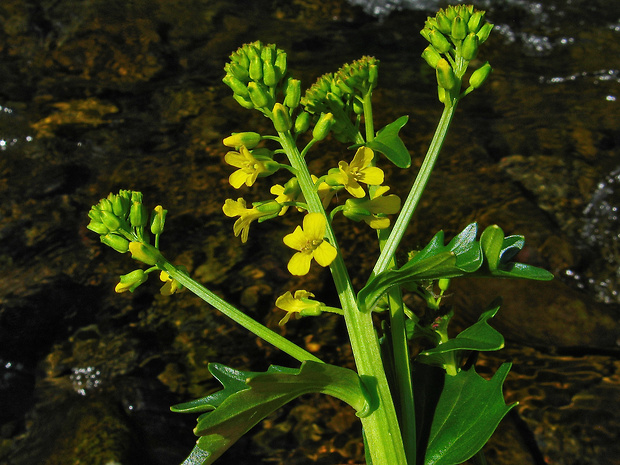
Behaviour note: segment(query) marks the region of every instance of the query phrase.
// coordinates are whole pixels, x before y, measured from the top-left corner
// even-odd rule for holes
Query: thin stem
[[[192,292],[240,325],[259,337],[301,362],[308,360],[323,363],[320,359],[307,351],[261,324],[224,300],[194,280],[186,274],[180,271],[167,261],[164,265],[164,269],[172,279],[177,281]]]
[[[372,276],[375,276],[388,269],[391,264],[391,260],[394,255],[414,212],[418,205],[423,192],[428,182],[432,172],[445,138],[456,108],[457,100],[455,99],[450,104],[445,106],[436,130],[422,165],[408,196],[397,219],[394,224],[392,231],[374,267]]]
[[[361,419],[373,465],[391,465],[407,463],[397,417],[382,361],[378,338],[372,322],[372,312],[361,313],[357,307],[355,294],[330,221],[316,191],[306,164],[293,141],[289,132],[279,134],[282,145],[288,156],[291,164],[298,172],[298,180],[310,212],[322,213],[327,220],[326,236],[331,244],[337,249],[338,253],[330,268],[340,300],[358,373],[366,386],[374,397],[376,407],[371,414]]]
[[[372,95],[372,91],[370,91],[364,96],[363,103],[364,121],[366,137],[366,141],[369,142],[374,139],[374,124],[372,106],[372,101],[371,99]]]

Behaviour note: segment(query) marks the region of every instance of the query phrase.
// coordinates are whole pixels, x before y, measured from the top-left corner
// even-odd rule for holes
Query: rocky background
[[[407,113],[411,120],[401,133],[415,160],[411,171],[386,169],[392,190],[404,197],[426,150],[442,108],[436,101],[433,75],[419,56],[425,45],[418,33],[431,10],[401,9],[379,17],[343,1],[93,0],[88,2],[3,0],[0,10],[0,464],[179,464],[192,447],[195,416],[168,413],[169,405],[206,394],[217,387],[206,368],[214,360],[243,370],[265,370],[268,364],[291,365],[295,362],[247,334],[189,293],[164,298],[153,281],[130,295],[112,292],[118,277],[136,266],[104,245],[86,228],[89,206],[119,187],[143,191],[147,204],[162,204],[170,211],[161,248],[202,282],[274,329],[282,315],[272,302],[286,290],[304,285],[327,302],[336,299],[327,274],[316,269],[303,279],[292,278],[283,266],[289,256],[280,241],[299,219],[293,216],[253,226],[249,242],[242,246],[231,234],[232,221],[220,212],[225,199],[241,196],[228,185],[221,138],[240,130],[269,131],[265,119],[236,105],[221,80],[228,55],[245,41],[275,42],[289,53],[289,67],[308,87],[317,77],[365,54],[381,59],[380,82],[374,105],[378,125]],[[493,297],[504,295],[504,305],[492,324],[506,336],[506,349],[480,360],[480,372],[489,374],[507,358],[515,363],[504,388],[508,402],[519,401],[486,447],[489,464],[611,465],[620,463],[619,281],[620,133],[620,7],[616,1],[533,2],[479,2],[497,28],[479,55],[496,69],[487,84],[462,102],[423,203],[404,243],[413,249],[426,243],[439,228],[449,237],[475,219],[484,227],[497,222],[509,234],[524,234],[528,245],[521,260],[552,270],[557,278],[549,283],[465,279],[453,283],[451,302],[457,312],[455,331],[473,322]],[[335,464],[363,462],[359,425],[352,410],[330,397],[306,396],[277,412],[240,441],[221,459],[221,463]],[[352,366],[345,328],[337,315],[288,322],[280,331],[329,362]],[[364,282],[375,257],[373,234],[362,225],[339,220],[335,223],[358,287]],[[311,153],[311,169],[321,172],[341,158],[342,147],[324,143]],[[255,201],[268,194],[265,182],[241,193]]]

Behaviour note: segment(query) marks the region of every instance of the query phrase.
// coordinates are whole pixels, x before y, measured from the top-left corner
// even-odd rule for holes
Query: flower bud
[[[248,98],[242,96],[238,94],[234,94],[233,97],[235,101],[237,101],[238,104],[244,108],[249,109],[254,109],[254,105],[253,104],[249,99],[249,95],[248,94]]]
[[[294,124],[294,130],[295,134],[299,134],[303,133],[307,131],[310,125],[311,119],[311,115],[305,111],[301,111],[297,117]]]
[[[487,62],[479,68],[473,72],[469,79],[469,85],[475,89],[481,86],[487,78],[492,70],[491,65]]]
[[[260,133],[253,132],[242,132],[238,133],[235,133],[228,137],[223,140],[223,144],[228,147],[237,149],[242,146],[244,146],[250,150],[257,146],[261,139]]]
[[[483,11],[475,11],[471,16],[468,22],[468,30],[471,32],[478,33],[482,24],[483,18],[484,20],[485,12]]]
[[[448,39],[442,34],[437,30],[432,30],[429,32],[430,42],[437,51],[441,53],[446,53],[450,51],[452,47],[452,45]]]
[[[141,202],[135,201],[131,205],[129,218],[132,227],[137,228],[143,227],[147,224],[148,218],[148,213],[146,208]]]
[[[313,139],[319,141],[325,139],[335,122],[334,117],[332,113],[323,113],[320,117],[312,131]]]
[[[438,286],[441,291],[444,292],[448,289],[450,283],[450,279],[446,278],[443,278],[438,280]]]
[[[428,45],[425,49],[421,55],[424,59],[431,67],[435,69],[437,65],[437,62],[441,59],[441,55],[437,51],[432,45]]]
[[[489,23],[485,23],[480,29],[477,33],[477,35],[479,39],[479,43],[481,44],[485,42],[488,38],[494,26],[493,24]]]
[[[113,209],[112,204],[110,200],[106,198],[107,199],[101,199],[101,201],[99,203],[99,208],[102,212],[103,211],[113,212]]]
[[[274,66],[278,71],[280,76],[284,76],[286,74],[287,68],[287,55],[284,51],[280,50],[278,50],[274,65]]]
[[[241,82],[245,82],[249,80],[249,76],[247,67],[244,67],[237,63],[227,63],[224,67],[225,72]]]
[[[438,93],[438,98],[441,103],[447,104],[450,96],[449,92],[445,91],[447,90],[439,86],[437,87]]]
[[[101,236],[100,240],[103,244],[107,245],[115,250],[120,253],[124,253],[128,251],[129,241],[123,237],[115,234],[106,234],[105,236]]]
[[[117,217],[122,218],[126,218],[128,207],[129,209],[130,199],[120,195],[115,195],[112,201],[113,212]]]
[[[462,40],[466,37],[467,33],[467,24],[461,16],[456,16],[453,21],[452,24],[451,37],[456,40]]]
[[[475,58],[477,54],[479,41],[478,37],[475,33],[471,32],[467,36],[464,40],[461,49],[461,55],[463,59],[469,61]]]
[[[371,89],[375,87],[376,87],[378,79],[378,66],[375,64],[370,64],[368,68],[368,81],[370,85]]]
[[[162,206],[160,204],[154,208],[152,215],[150,228],[152,234],[157,235],[162,233],[164,228],[166,213],[167,215],[167,210],[164,210]]]
[[[258,211],[264,214],[268,214],[268,217],[264,217],[264,219],[269,219],[274,217],[279,214],[282,207],[279,203],[274,200],[267,200],[269,201],[257,202],[253,202],[253,207]],[[262,217],[258,219],[260,223],[261,221]]]
[[[263,76],[263,65],[260,57],[257,55],[251,58],[249,69],[249,73],[250,77],[253,81],[257,81],[257,82],[261,80]]]
[[[106,210],[101,210],[101,222],[111,231],[115,231],[119,229],[121,225],[119,218],[110,211]]]
[[[446,16],[442,11],[439,11],[435,17],[437,28],[440,32],[446,35],[450,35],[452,30],[452,23]]]
[[[271,62],[263,62],[263,80],[264,84],[268,87],[273,87],[277,85],[279,78],[278,74],[276,70]]]
[[[459,82],[454,73],[450,65],[447,60],[442,58],[437,62],[436,71],[437,81],[439,86],[447,90],[450,90],[457,86],[458,82]]]
[[[166,261],[165,260],[159,251],[154,247],[148,244],[133,241],[129,243],[128,249],[131,253],[132,257],[133,258],[146,264],[152,266],[162,264]]]
[[[250,99],[253,104],[255,108],[261,109],[262,108],[269,107],[269,103],[271,99],[271,97],[263,85],[256,82],[249,82],[247,87],[249,94]]]
[[[87,226],[87,230],[88,229],[100,235],[104,235],[108,234],[110,230],[102,223],[94,220],[91,220]]]
[[[141,269],[137,269],[127,274],[120,276],[120,281],[115,288],[115,292],[120,293],[128,291],[133,292],[137,287],[143,283],[148,279],[148,275]]]
[[[272,112],[272,119],[275,130],[279,133],[289,131],[292,127],[292,122],[287,109],[279,102],[274,105]]]
[[[301,97],[301,81],[297,79],[288,79],[286,87],[285,94],[284,105],[291,109],[295,109],[299,105]]]
[[[228,73],[222,80],[226,85],[230,87],[234,94],[244,97],[249,97],[248,89],[244,83]]]

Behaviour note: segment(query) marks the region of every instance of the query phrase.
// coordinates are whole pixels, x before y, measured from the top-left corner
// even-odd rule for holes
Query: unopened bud
[[[321,140],[325,139],[335,122],[334,117],[332,113],[323,113],[320,117],[312,131],[313,139],[320,141]]]
[[[263,82],[267,87],[271,87],[275,86],[278,82],[279,77],[276,70],[271,62],[263,62]]]
[[[249,101],[249,94],[247,98],[242,96],[238,94],[234,94],[233,97],[235,101],[237,101],[238,104],[244,108],[249,109],[254,109],[254,105],[250,99]]]
[[[129,243],[128,249],[131,253],[132,257],[133,258],[146,264],[152,266],[160,264],[164,264],[165,260],[159,251],[154,247],[148,244],[133,241]]]
[[[141,269],[137,269],[125,275],[120,276],[120,281],[115,288],[115,292],[120,293],[128,291],[133,292],[137,287],[143,283],[148,279],[148,275]]]
[[[452,22],[448,19],[444,13],[440,11],[436,14],[435,18],[437,27],[438,30],[444,34],[450,35],[452,30]]]
[[[451,37],[456,40],[462,40],[466,37],[467,33],[467,24],[461,16],[456,16],[453,21],[452,24]]]
[[[250,62],[249,73],[250,77],[253,81],[257,81],[257,82],[261,80],[263,76],[263,65],[261,60],[259,56],[255,55]]]
[[[152,234],[157,235],[163,232],[167,210],[164,210],[162,206],[158,204],[154,209],[152,216],[150,229]]]
[[[87,229],[91,230],[97,234],[102,235],[108,234],[110,230],[102,223],[97,221],[91,220],[87,226]]]
[[[119,229],[121,225],[119,218],[111,211],[105,210],[101,210],[101,222],[111,231],[115,231]]]
[[[446,53],[450,51],[452,47],[452,45],[448,39],[441,33],[437,30],[432,30],[429,32],[430,42],[437,51],[441,53]]]
[[[286,74],[287,68],[287,55],[284,51],[278,50],[274,65],[274,66],[278,71],[280,75],[280,76],[284,76]]]
[[[485,12],[483,11],[475,11],[471,16],[468,22],[468,30],[471,32],[478,33],[482,24],[483,18],[484,20]]]
[[[437,62],[436,71],[437,81],[439,86],[447,90],[450,90],[457,86],[458,82],[459,82],[454,73],[450,65],[447,60],[442,58]]]
[[[128,251],[129,241],[123,237],[115,234],[106,234],[105,236],[101,236],[100,239],[103,244],[107,245],[115,250],[120,253],[124,253]]]
[[[301,97],[301,81],[297,79],[288,79],[286,88],[285,93],[284,105],[291,109],[295,109],[299,105]]]
[[[130,211],[129,219],[132,227],[137,228],[143,227],[147,224],[148,218],[148,213],[146,207],[140,202],[134,201],[131,206]]]
[[[127,212],[130,202],[129,198],[121,195],[115,195],[112,201],[113,212],[117,217],[122,218],[126,218]]]
[[[222,80],[226,85],[230,87],[234,94],[234,95],[238,95],[242,97],[249,97],[247,86],[243,82],[228,73]]]
[[[311,115],[305,111],[301,111],[297,117],[294,124],[294,130],[295,134],[303,133],[307,131],[310,125],[311,119]]]
[[[271,97],[264,86],[265,85],[255,82],[250,82],[247,86],[248,91],[250,99],[253,104],[255,108],[261,109],[262,108],[269,107],[269,103],[271,99]]]
[[[488,38],[494,26],[493,24],[489,23],[485,23],[480,29],[477,33],[477,35],[479,39],[479,43],[481,44],[485,42]]]
[[[435,69],[437,65],[437,62],[441,59],[441,55],[437,51],[432,45],[428,45],[425,49],[421,55],[424,59],[431,67]]]
[[[228,137],[223,140],[223,144],[228,147],[237,149],[242,146],[244,146],[250,150],[257,146],[261,139],[260,133],[253,132],[242,132],[238,133],[235,133]]]
[[[272,113],[272,120],[275,128],[279,133],[289,131],[292,127],[292,122],[287,109],[280,103],[276,103],[273,108]]]
[[[464,60],[470,61],[476,57],[478,51],[478,47],[479,41],[478,37],[475,33],[471,32],[467,36],[464,40],[461,49],[461,55]]]
[[[469,85],[475,89],[481,86],[485,81],[491,72],[492,68],[488,62],[487,62],[479,68],[473,72],[469,79]]]

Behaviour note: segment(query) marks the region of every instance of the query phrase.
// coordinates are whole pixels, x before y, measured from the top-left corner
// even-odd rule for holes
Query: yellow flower
[[[246,202],[242,197],[237,200],[227,199],[222,209],[225,215],[231,217],[239,216],[233,226],[233,231],[236,237],[241,234],[241,239],[244,243],[248,240],[249,229],[251,222],[260,218],[264,217],[277,215],[280,211],[281,206],[275,201],[266,202],[257,207],[253,206],[251,209],[246,208]]]
[[[165,283],[161,288],[160,291],[161,294],[167,296],[174,294],[175,292],[183,290],[184,288],[179,282],[171,278],[167,272],[161,270],[160,276],[160,280]]]
[[[232,166],[240,168],[229,176],[229,183],[236,189],[240,188],[244,183],[248,187],[253,185],[259,175],[268,175],[276,172],[279,165],[267,156],[254,156],[245,146],[241,146],[238,152],[234,151],[228,152],[225,156],[225,161]]]
[[[303,227],[297,226],[293,233],[286,235],[283,240],[286,245],[298,251],[290,260],[287,267],[291,274],[299,276],[307,274],[309,270],[312,257],[319,265],[324,267],[330,265],[337,255],[335,247],[324,240],[326,225],[326,219],[321,213],[308,213],[304,218],[303,223]]]
[[[339,173],[333,174],[333,180],[343,185],[350,194],[357,198],[361,198],[366,195],[364,189],[360,186],[360,182],[369,185],[381,185],[384,179],[384,173],[379,167],[370,166],[374,156],[373,150],[367,147],[360,147],[357,151],[350,165],[344,161],[339,161]]]
[[[304,199],[297,178],[293,176],[284,186],[277,184],[273,185],[270,190],[270,193],[277,196],[275,200],[280,204],[300,202],[304,202]],[[280,216],[285,214],[289,207],[284,204],[279,214]]]
[[[363,220],[374,229],[384,229],[390,226],[390,219],[384,215],[395,214],[400,210],[400,199],[397,195],[391,194],[384,197],[383,195],[390,189],[389,186],[378,186],[370,198],[358,199],[347,199],[343,212],[345,216],[355,221],[359,221]]]
[[[327,183],[323,181],[318,185],[317,192],[324,208],[327,209],[332,199],[337,193],[338,189],[331,186]],[[311,175],[312,180],[315,184],[319,180],[315,175]]]
[[[309,297],[314,297],[314,294],[305,290],[297,290],[294,296],[289,291],[277,298],[275,305],[279,308],[287,312],[285,316],[277,323],[282,326],[294,315],[298,318],[304,316],[315,316],[322,313],[321,308],[324,304],[314,300],[309,299]]]
[[[128,291],[133,292],[136,288],[147,280],[148,276],[143,270],[137,269],[125,275],[120,276],[120,281],[115,287],[115,292],[120,293]]]

